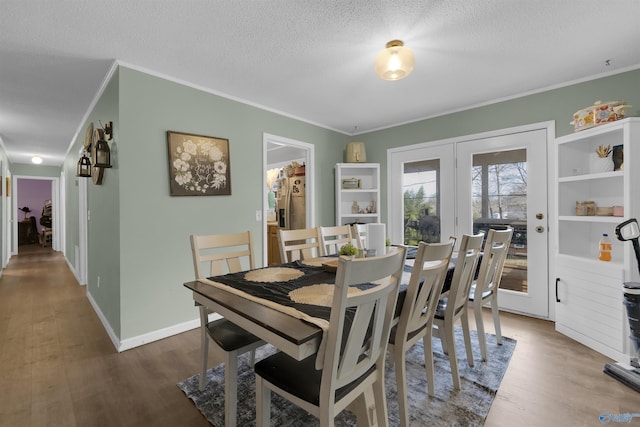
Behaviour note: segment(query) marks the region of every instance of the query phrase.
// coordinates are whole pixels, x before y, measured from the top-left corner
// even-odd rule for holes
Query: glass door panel
[[[440,158],[407,163],[404,164],[403,190],[404,198],[404,245],[417,246],[420,241],[431,243],[437,243],[441,242],[440,219]]]
[[[501,229],[512,227],[514,231],[503,273],[501,288],[526,293],[528,284],[527,273],[527,162],[525,149],[512,150],[479,154],[474,154],[472,160],[472,191],[473,229],[474,233],[483,232],[487,233],[490,228]]]
[[[438,145],[426,144],[416,148],[405,149],[401,148],[390,151],[388,158],[389,169],[388,214],[387,230],[392,243],[414,246],[421,240],[428,242],[440,242],[443,236],[447,238],[455,233],[455,196],[452,183],[455,182],[454,144]],[[446,187],[449,191],[444,191]]]

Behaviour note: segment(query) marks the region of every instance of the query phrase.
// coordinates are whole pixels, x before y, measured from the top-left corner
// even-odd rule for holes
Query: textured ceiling
[[[350,135],[425,118],[584,79],[640,67],[640,0],[417,0],[413,1],[205,0],[56,0],[0,0],[0,137],[13,163],[28,163],[33,153],[42,155],[46,164],[60,165],[76,133],[82,131],[82,120],[114,62],[236,99]],[[390,39],[400,39],[415,52],[415,71],[403,81],[380,81],[373,72],[374,57]]]

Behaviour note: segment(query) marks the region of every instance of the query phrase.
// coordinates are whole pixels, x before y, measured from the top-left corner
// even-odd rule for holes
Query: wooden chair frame
[[[463,234],[458,252],[450,289],[446,297],[440,299],[434,318],[435,335],[440,338],[444,352],[448,355],[450,364],[454,388],[459,390],[461,386],[455,346],[454,324],[460,319],[463,332],[468,364],[472,367],[474,364],[470,336],[467,307],[469,291],[477,268],[477,264],[485,234],[471,235]]]
[[[353,244],[353,237],[351,231],[351,226],[347,225],[340,225],[342,226],[319,227],[320,231],[323,256],[326,256],[339,253],[340,247],[347,243]]]
[[[320,231],[318,227],[312,228],[292,230],[278,229],[278,238],[280,253],[280,258],[283,263],[297,260],[301,260],[318,257],[322,256],[323,252],[321,246],[321,240]]]
[[[269,425],[271,392],[276,392],[318,418],[322,427],[333,426],[335,416],[351,404],[358,416],[358,426],[375,416],[377,426],[386,426],[388,421],[384,381],[385,355],[407,248],[400,247],[397,252],[378,257],[355,259],[340,256],[336,278],[331,315],[318,392],[318,404],[312,403],[293,393],[286,383],[279,387],[261,376],[262,365],[268,371],[269,358],[256,364],[256,419],[258,427]],[[346,295],[350,285],[375,282],[378,286],[351,296]],[[355,310],[355,315],[347,336],[344,340],[345,314],[348,310]],[[296,370],[296,376],[286,379],[287,382],[298,383],[307,379],[305,372]],[[358,384],[336,400],[336,391],[354,383]],[[304,364],[289,358],[284,362]],[[370,324],[372,333],[367,334]],[[373,397],[375,402],[368,402]]]
[[[251,351],[251,364],[253,364],[256,348],[264,344],[264,342],[241,328],[223,318],[210,323],[209,315],[213,313],[200,304],[201,336],[201,372],[199,385],[200,391],[206,387],[206,377],[209,341],[214,343],[215,348],[224,355],[225,373],[225,427],[232,427],[236,426],[237,412],[237,379],[238,355]],[[248,263],[248,269],[255,269],[252,231],[239,233],[218,235],[191,235],[190,238],[196,279],[243,271],[242,259],[246,259]],[[203,268],[208,263],[208,271]],[[231,344],[224,344],[225,339]]]
[[[352,224],[352,234],[353,238],[356,242],[356,248],[364,250],[367,246],[366,240],[367,228],[367,224],[358,224]]]
[[[405,355],[408,350],[419,341],[423,341],[426,374],[429,395],[433,397],[435,393],[433,352],[432,347],[432,336],[434,315],[445,280],[448,271],[455,240],[444,243],[428,244],[420,241],[415,258],[404,302],[397,326],[391,331],[389,350],[394,360],[399,408],[400,425],[404,427],[409,425],[409,418],[406,379],[406,366]]]
[[[483,250],[483,255],[477,280],[472,284],[469,295],[469,305],[474,311],[479,344],[483,361],[487,361],[487,347],[482,312],[482,308],[486,303],[490,302],[498,345],[502,345],[502,339],[499,315],[498,292],[504,267],[513,233],[513,227],[505,230],[489,229]]]

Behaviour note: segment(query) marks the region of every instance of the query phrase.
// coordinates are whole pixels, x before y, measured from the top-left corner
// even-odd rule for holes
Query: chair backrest
[[[251,231],[238,233],[215,235],[190,235],[194,267],[196,279],[200,279],[230,273],[234,273],[255,268],[255,264],[253,246],[253,237]],[[208,268],[204,267],[208,264]]]
[[[319,227],[320,229],[321,238],[323,255],[330,255],[339,253],[340,247],[347,243],[353,243],[352,239],[351,228],[349,225],[343,225],[341,226]]]
[[[355,258],[340,257],[336,277],[330,321],[324,358],[320,399],[320,406],[333,404],[336,390],[359,378],[375,365],[379,369],[384,370],[384,360],[404,265],[406,248],[400,245],[397,250],[378,257],[364,258]],[[350,286],[375,282],[376,286],[347,296]],[[345,321],[347,313],[353,313],[353,319],[350,325]]]
[[[278,229],[278,238],[280,251],[280,255],[282,262],[291,262],[297,260],[302,260],[322,256],[320,232],[318,228],[312,228],[292,230]]]
[[[366,232],[367,228],[366,224],[358,224],[352,224],[352,234],[353,238],[356,242],[357,249],[364,249],[367,247],[366,242]]]
[[[453,315],[458,313],[467,303],[470,289],[472,283],[476,272],[478,259],[484,238],[484,233],[474,235],[463,234],[457,256],[447,303],[445,316],[452,318]]]
[[[425,328],[433,319],[449,267],[455,239],[451,239],[449,242],[428,244],[424,242],[419,243],[400,316],[394,342],[399,343],[406,340],[411,333]]]
[[[508,252],[513,233],[513,228],[508,228],[504,230],[489,229],[483,250],[483,254],[476,283],[474,299],[479,301],[484,293],[497,291],[501,281],[503,269]]]

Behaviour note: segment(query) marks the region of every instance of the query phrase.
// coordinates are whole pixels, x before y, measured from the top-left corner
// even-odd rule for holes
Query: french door
[[[512,311],[548,318],[548,273],[547,144],[549,129],[541,125],[526,127],[389,150],[388,156],[389,172],[389,232],[391,240],[414,246],[419,241],[434,242],[446,240],[450,235],[459,236],[464,233],[475,233],[493,228],[513,227],[514,232],[500,290],[500,307]]]

